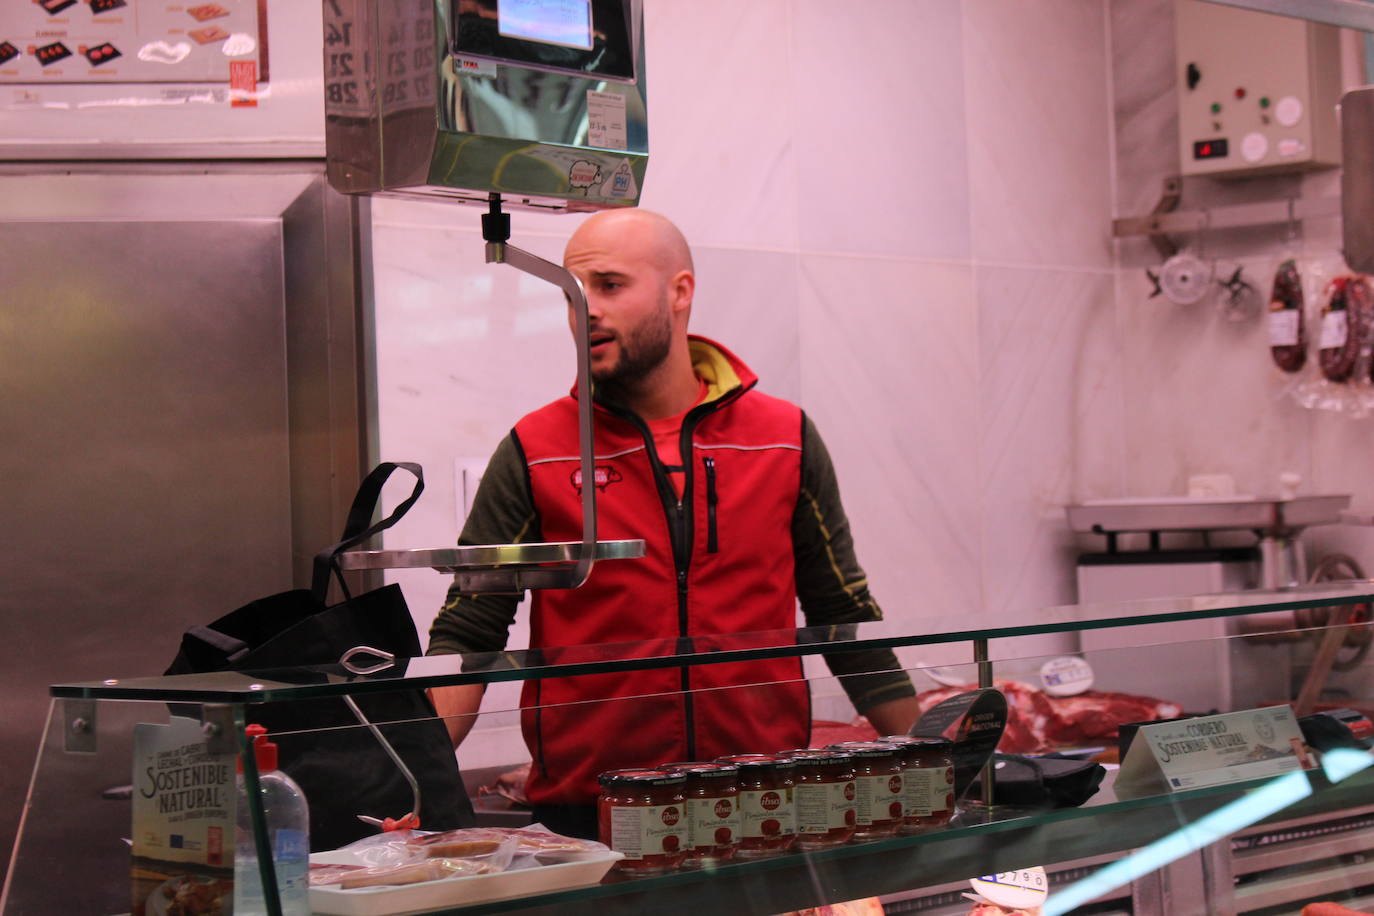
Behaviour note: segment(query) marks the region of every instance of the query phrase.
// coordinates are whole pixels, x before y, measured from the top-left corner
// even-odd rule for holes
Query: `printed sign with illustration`
[[[1314,766],[1293,713],[1287,705],[1144,725],[1139,729],[1129,747],[1116,782],[1118,791],[1184,790],[1275,775]]]
[[[166,913],[218,914],[231,912],[233,899],[233,859],[235,820],[235,755],[210,753],[198,720],[173,716],[168,725],[139,723],[134,728],[132,854],[132,916],[159,916]]]
[[[257,84],[268,82],[265,0],[221,0],[215,3],[172,3],[162,0],[43,0],[5,4],[0,12],[0,83],[44,85],[99,83],[214,83],[229,86],[232,78],[256,91]]]

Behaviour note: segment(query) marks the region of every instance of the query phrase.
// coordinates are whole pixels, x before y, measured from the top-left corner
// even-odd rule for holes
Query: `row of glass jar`
[[[718,864],[735,859],[756,859],[796,851],[808,851],[934,829],[949,823],[955,805],[950,740],[942,738],[893,736],[870,742],[846,742],[825,748],[727,756],[708,762],[666,763],[655,767],[611,771],[601,774],[598,811],[600,840],[624,855],[617,869],[643,875]]]

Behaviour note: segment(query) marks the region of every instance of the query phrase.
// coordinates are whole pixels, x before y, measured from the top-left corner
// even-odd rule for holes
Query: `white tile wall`
[[[796,0],[792,3],[793,69],[787,97],[777,101],[793,108],[792,138],[796,147],[800,244],[804,250],[960,259],[969,256],[969,185],[967,156],[961,4],[958,0],[865,0],[854,15],[837,14],[835,5],[817,0]]]
[[[1043,0],[1031,3],[1007,3],[1002,0],[965,0],[963,30],[965,115],[968,133],[968,165],[974,258],[995,263],[1102,268],[1111,264],[1112,251],[1103,216],[1110,210],[1110,117],[1104,6],[1082,0]]]
[[[979,416],[977,362],[977,315],[972,302],[972,269],[967,265],[825,255],[802,256],[801,362],[804,368],[802,403],[815,421],[833,457],[860,558],[893,629],[910,629],[924,617],[960,609],[976,614],[983,605],[978,569]]]
[[[1120,443],[1124,425],[1119,371],[1120,343],[1116,330],[1112,273],[1074,272],[1033,268],[979,268],[977,275],[980,356],[982,532],[981,574],[989,616],[1007,618],[1035,606],[1074,603],[1074,541],[1063,520],[1065,503],[1120,493]]]
[[[798,138],[791,129],[792,108],[788,0],[704,0],[699,3],[646,3],[646,40],[651,156],[641,205],[670,214],[695,244],[792,249],[797,240],[797,204],[794,192]]]

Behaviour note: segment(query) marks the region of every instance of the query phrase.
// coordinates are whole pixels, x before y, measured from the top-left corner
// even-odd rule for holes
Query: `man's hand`
[[[866,710],[864,714],[875,728],[880,736],[899,735],[906,735],[919,716],[920,706],[915,697],[903,697],[901,698],[880,703]]]
[[[484,684],[473,684],[431,688],[428,692],[431,700],[439,716],[443,719],[453,745],[455,749],[461,744],[475,722],[485,688]]]

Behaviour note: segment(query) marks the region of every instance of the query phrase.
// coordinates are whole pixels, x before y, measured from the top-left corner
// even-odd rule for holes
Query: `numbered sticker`
[[[989,901],[1003,907],[1027,909],[1040,906],[1047,899],[1049,887],[1047,877],[1043,867],[1036,867],[984,876],[969,880],[974,891]]]
[[[1040,677],[1045,693],[1051,696],[1062,697],[1080,694],[1089,689],[1094,681],[1094,673],[1090,665],[1082,658],[1067,656],[1052,659],[1044,663],[1040,670]]]

